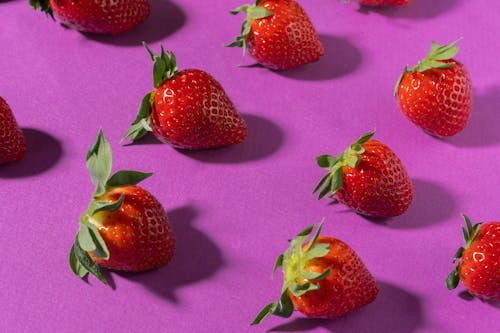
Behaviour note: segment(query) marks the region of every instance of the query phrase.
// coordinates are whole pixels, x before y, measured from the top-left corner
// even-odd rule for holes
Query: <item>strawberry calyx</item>
[[[228,47],[242,47],[245,54],[247,47],[247,42],[246,40],[251,30],[251,24],[253,20],[259,19],[267,17],[274,15],[274,13],[261,6],[260,7],[261,0],[257,0],[255,5],[246,4],[232,10],[229,12],[233,15],[236,15],[243,11],[246,15],[246,17],[242,25],[240,35],[236,37],[235,41],[225,46]]]
[[[328,170],[328,172],[319,182],[313,191],[313,194],[319,191],[318,199],[320,200],[328,194],[332,198],[342,186],[343,182],[343,168],[347,166],[354,168],[359,164],[362,155],[365,151],[363,144],[370,140],[376,132],[371,131],[364,134],[344,151],[337,156],[327,155],[321,155],[316,158],[318,166]]]
[[[330,248],[328,244],[321,243],[317,244],[316,241],[320,234],[323,222],[321,222],[318,227],[312,238],[307,244],[305,243],[311,234],[316,225],[313,224],[298,234],[295,239],[290,241],[290,247],[282,254],[277,259],[273,269],[273,274],[281,266],[284,274],[284,281],[279,301],[268,304],[259,313],[251,324],[252,326],[260,323],[271,314],[286,318],[290,317],[294,310],[293,304],[288,293],[292,293],[294,296],[299,297],[310,291],[317,290],[321,287],[315,281],[321,280],[329,276],[331,270],[327,269],[321,273],[310,271],[307,269],[307,265],[310,260],[326,256],[329,252]]]
[[[29,2],[30,6],[37,10],[44,12],[54,20],[53,11],[50,5],[50,1],[48,0],[29,0]]]
[[[125,198],[124,192],[115,202],[110,202],[102,199],[103,195],[113,188],[128,185],[135,185],[153,174],[127,170],[120,170],[111,176],[112,162],[112,153],[109,143],[100,130],[98,137],[88,152],[86,162],[92,181],[96,187],[91,201],[87,209],[80,218],[80,222],[79,229],[69,255],[69,261],[72,271],[79,277],[84,278],[90,273],[97,277],[102,283],[107,284],[107,282],[99,268],[89,253],[91,253],[96,257],[104,260],[108,260],[110,255],[109,251],[104,240],[100,234],[98,228],[100,224],[95,217],[97,213],[105,211],[112,212],[120,209]]]
[[[176,58],[173,52],[169,51],[165,52],[163,45],[161,45],[161,52],[160,56],[156,55],[148,46],[144,41],[143,43],[144,47],[145,47],[154,63],[153,68],[153,78],[154,88],[157,88],[166,81],[174,77],[178,74],[178,67],[176,62]],[[123,142],[126,138],[130,138],[132,142],[138,140],[148,133],[152,131],[150,118],[152,110],[152,106],[154,101],[154,91],[147,93],[142,100],[137,114],[128,131],[124,135],[121,141]]]
[[[453,258],[453,264],[462,257],[465,250],[470,247],[480,233],[480,227],[482,223],[472,224],[468,216],[462,215],[466,223],[467,228],[462,227],[463,236],[464,236],[465,247],[460,247],[456,252]],[[460,263],[458,263],[455,268],[448,276],[446,280],[447,289],[452,290],[456,288],[460,280],[459,276],[460,272]]]
[[[456,64],[452,61],[449,61],[459,52],[459,48],[455,44],[461,40],[459,39],[451,43],[444,45],[440,45],[434,41],[432,41],[431,49],[425,58],[417,63],[417,65],[410,69],[406,66],[403,72],[400,76],[396,84],[394,92],[394,96],[397,96],[401,81],[403,77],[406,73],[412,74],[416,72],[424,72],[428,70],[437,68],[442,69],[449,68]]]

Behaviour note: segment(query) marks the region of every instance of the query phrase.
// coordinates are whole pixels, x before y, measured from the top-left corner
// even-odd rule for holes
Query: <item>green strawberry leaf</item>
[[[316,156],[317,163],[320,167],[328,169],[332,168],[338,161],[339,160],[335,157],[330,155],[321,155],[317,157]]]
[[[437,43],[433,41],[432,44],[431,49],[425,58],[416,65],[416,66],[409,70],[405,69],[405,72],[411,73],[420,72],[424,72],[431,69],[438,68],[443,69],[451,67],[456,64],[452,61],[447,61],[452,59],[459,51],[459,48],[455,45],[460,39],[449,44],[441,46]]]
[[[55,20],[53,13],[53,11],[50,5],[50,0],[29,0],[29,2],[30,6],[37,10],[44,12],[54,20]]]
[[[172,51],[165,52],[164,48],[161,45],[161,55],[159,56],[154,53],[148,46],[144,41],[143,45],[146,49],[154,63],[153,68],[153,77],[154,87],[157,88],[167,80],[170,79],[178,74],[178,69],[175,56]]]
[[[313,189],[313,194],[317,192],[322,186],[324,186],[326,181],[330,178],[331,178],[331,174],[329,173],[325,175],[316,186],[314,190]],[[328,188],[329,188],[329,186],[325,186]]]
[[[324,217],[321,222],[320,222],[316,231],[311,240],[307,245],[304,250],[304,252],[306,252],[310,250],[314,247],[319,236],[321,232],[324,221]]]
[[[278,268],[282,266],[283,262],[284,256],[283,254],[280,254],[277,259],[273,267],[273,276],[274,274]]]
[[[458,265],[448,276],[446,280],[446,285],[448,289],[448,290],[452,290],[456,288],[458,285],[460,278],[459,279]]]
[[[81,248],[86,251],[93,251],[97,248],[90,233],[90,231],[87,222],[87,224],[80,224],[80,227],[77,236],[78,241]]]
[[[77,237],[73,246],[75,256],[81,265],[92,274],[98,278],[102,283],[106,285],[108,284],[106,280],[102,274],[99,268],[94,261],[88,254],[88,253],[81,248]]]
[[[91,223],[87,224],[88,229],[96,248],[92,250],[94,255],[99,258],[104,260],[108,260],[110,256],[110,254],[106,244],[99,231],[96,226]]]
[[[96,141],[87,153],[86,164],[91,176],[92,181],[96,187],[94,194],[94,196],[102,195],[105,191],[105,185],[110,175],[112,167],[112,154],[110,144],[104,136],[102,130],[100,130]]]
[[[318,290],[319,289],[319,285],[308,282],[305,283],[300,285],[296,283],[292,284],[289,288],[293,295],[297,297],[299,297],[310,291]]]
[[[145,173],[136,171],[126,170],[122,170],[112,175],[106,183],[106,188],[110,188],[119,186],[128,185],[137,185],[137,184],[153,175],[153,173]]]
[[[332,180],[330,191],[334,194],[342,187],[343,181],[343,170],[342,168],[338,168],[333,175]]]
[[[151,100],[153,95],[152,92],[148,92],[143,98],[140,105],[138,112],[134,121],[131,125],[129,129],[124,135],[121,140],[121,142],[130,137],[131,141],[137,141],[149,132],[152,131],[150,124],[151,120],[150,119],[152,111],[152,102]]]
[[[122,205],[125,198],[125,194],[121,193],[120,197],[114,202],[111,203],[107,201],[92,201],[89,207],[88,212],[88,216],[92,216],[97,213],[103,211],[113,212],[118,210]]]
[[[69,263],[72,270],[74,274],[81,278],[83,278],[87,275],[89,271],[79,262],[75,254],[74,247],[74,245],[72,245],[69,256]]]
[[[456,252],[453,258],[452,264],[453,263],[455,263],[457,259],[461,258],[463,254],[463,252],[466,250],[462,247],[460,247]]]
[[[329,276],[331,272],[330,267],[323,272],[324,273],[311,272],[307,271],[302,274],[302,277],[308,280],[320,280],[325,278]]]
[[[330,247],[328,244],[324,243],[319,243],[321,244],[315,244],[313,248],[306,252],[304,259],[306,262],[312,259],[313,259],[326,256],[329,252],[330,251]]]

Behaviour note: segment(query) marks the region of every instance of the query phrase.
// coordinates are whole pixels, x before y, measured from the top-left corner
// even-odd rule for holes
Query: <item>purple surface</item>
[[[9,102],[28,140],[29,153],[21,163],[0,167],[0,282],[0,332],[78,332],[267,332],[499,332],[498,306],[464,298],[461,287],[448,293],[443,282],[452,267],[450,259],[461,242],[462,211],[476,220],[498,220],[498,154],[500,150],[498,58],[500,47],[498,40],[500,2],[480,0],[416,0],[406,8],[358,12],[355,3],[345,7],[335,0],[302,1],[325,45],[326,55],[320,62],[289,72],[277,73],[259,67],[239,68],[241,51],[222,47],[239,31],[242,17],[230,17],[226,11],[241,4],[237,1],[153,1],[154,15],[138,29],[120,37],[94,37],[65,29],[28,7],[27,1],[0,2],[0,94]],[[116,289],[103,286],[93,277],[87,285],[71,274],[66,256],[93,189],[83,160],[100,127],[112,143],[115,171],[124,168],[155,172],[155,176],[142,183],[162,202],[169,214],[178,239],[178,249],[172,264],[158,271],[135,275],[111,273]],[[248,123],[250,134],[245,144],[214,151],[184,153],[147,139],[144,144],[124,147],[117,143],[133,118],[139,101],[152,84],[150,59],[138,42],[146,39],[156,51],[160,41],[176,52],[179,66],[205,69],[220,81]],[[297,315],[289,320],[273,317],[255,329],[247,326],[262,306],[277,299],[282,278],[269,279],[275,257],[287,247],[286,239],[325,216],[324,234],[336,235],[353,247],[382,286],[378,299],[370,305],[339,320],[306,320]],[[318,202],[310,192],[322,174],[313,158],[320,153],[337,153],[368,129],[378,129],[376,137],[389,145],[401,158],[413,180],[416,196],[406,215],[378,224],[325,201]],[[458,58],[471,73],[475,93],[473,115],[465,131],[451,140],[441,141],[424,134],[400,114],[391,95],[394,83],[404,65],[413,64],[425,55],[433,38],[442,43],[463,37]]]

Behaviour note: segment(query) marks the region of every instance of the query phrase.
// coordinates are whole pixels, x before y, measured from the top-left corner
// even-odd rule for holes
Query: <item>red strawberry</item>
[[[257,316],[251,325],[257,324],[271,314],[287,318],[291,316],[294,309],[311,318],[334,318],[343,316],[354,310],[372,302],[376,298],[379,289],[376,282],[359,257],[347,244],[335,238],[326,236],[319,236],[321,229],[321,224],[310,242],[305,242],[313,230],[314,225],[299,233],[291,243],[290,248],[276,260],[274,271],[281,265],[284,273],[284,282],[279,302],[268,304]]]
[[[370,6],[403,6],[408,4],[412,1],[410,0],[357,0],[361,5]]]
[[[24,137],[16,122],[15,118],[9,106],[4,99],[0,96],[0,164],[17,161],[24,157],[26,150],[26,146]]]
[[[463,215],[468,229],[462,228],[466,246],[459,248],[454,257],[453,264],[458,258],[459,263],[447,278],[446,283],[449,290],[455,289],[460,281],[471,294],[486,300],[500,300],[500,222],[480,223],[473,225],[468,217]]]
[[[90,272],[106,284],[106,281],[96,263],[104,267],[111,269],[137,272],[160,268],[168,263],[173,256],[175,244],[174,236],[164,209],[158,201],[147,191],[135,185],[153,174],[126,170],[118,172],[111,176],[112,158],[110,145],[100,131],[98,138],[87,154],[87,165],[96,188],[89,206],[80,219],[80,227],[74,243],[70,253],[70,265],[74,273],[83,278]]]
[[[324,48],[313,26],[302,7],[295,0],[257,0],[255,5],[243,5],[230,12],[235,15],[243,11],[247,16],[242,26],[241,35],[228,47],[243,47],[244,53],[248,50],[258,63],[271,69],[284,70],[296,67],[319,60],[324,54]]]
[[[457,54],[458,50],[454,42],[447,45],[441,46],[433,41],[431,50],[425,59],[412,69],[405,68],[404,72],[397,83],[395,91],[399,105],[404,115],[416,125],[431,135],[442,137],[454,136],[465,128],[472,109],[472,90],[470,78],[464,66],[452,58]]]
[[[379,141],[371,140],[375,132],[367,132],[338,156],[324,155],[317,157],[317,162],[319,166],[328,170],[328,174],[324,176],[316,187],[313,194],[320,190],[319,200],[330,193],[332,198],[335,194],[338,201],[353,209],[360,214],[378,217],[391,217],[403,214],[411,204],[413,195],[413,189],[411,181],[401,161],[389,147]]]
[[[159,140],[177,148],[190,149],[206,149],[241,143],[247,138],[247,128],[243,118],[239,115],[231,101],[220,84],[210,75],[203,71],[195,69],[189,69],[178,72],[175,56],[172,52],[165,52],[162,46],[161,56],[156,55],[144,44],[154,62],[154,91],[146,94],[142,101],[138,114],[124,138],[130,137],[134,141],[144,136],[148,131],[152,131]]]
[[[45,12],[52,17],[54,13],[63,24],[77,30],[85,32],[108,34],[119,34],[129,30],[142,23],[149,16],[151,8],[148,0],[54,0],[30,0],[30,4],[34,8]]]

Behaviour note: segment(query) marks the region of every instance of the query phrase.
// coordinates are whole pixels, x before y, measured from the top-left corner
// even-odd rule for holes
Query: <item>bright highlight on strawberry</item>
[[[278,257],[273,272],[282,267],[284,275],[284,282],[279,301],[271,303],[264,307],[251,324],[258,324],[271,314],[287,318],[296,310],[311,318],[334,318],[343,316],[354,310],[372,302],[377,296],[379,289],[375,280],[356,253],[346,244],[340,240],[327,236],[320,236],[322,224],[320,224],[310,241],[306,242],[316,225],[310,226],[297,235],[295,239],[290,241],[290,248]]]
[[[76,30],[93,33],[108,34],[119,34],[127,31],[139,25],[149,16],[151,9],[150,4],[148,0],[89,0],[81,1],[59,0],[30,0],[30,5],[34,8],[42,11],[53,18],[55,14],[61,23]]]
[[[477,223],[473,225],[467,216],[463,215],[467,228],[462,228],[464,236],[465,247],[460,247],[454,256],[453,263],[459,261],[455,269],[449,275],[446,281],[447,288],[450,290],[455,289],[460,281],[461,281],[470,294],[486,300],[500,300],[500,222]]]
[[[454,136],[465,128],[472,110],[472,83],[464,66],[453,58],[459,50],[455,42],[441,46],[434,41],[428,55],[414,67],[410,69],[406,68],[398,81],[394,92],[401,110],[406,117],[416,125],[431,135],[439,137],[447,137]]]
[[[18,125],[11,109],[5,100],[0,96],[0,164],[14,162],[22,159],[26,152],[26,143],[23,134]]]
[[[247,136],[247,128],[243,118],[239,115],[231,101],[220,84],[209,74],[201,70],[193,69],[178,71],[176,59],[172,52],[165,52],[162,45],[160,57],[154,53],[144,44],[154,62],[153,71],[154,91],[148,92],[143,99],[136,118],[122,139],[129,138],[133,141],[139,140],[150,130],[160,141],[182,149],[209,149],[243,142]]]
[[[105,284],[108,284],[99,267],[100,266],[115,270],[132,271],[136,272],[157,269],[167,264],[171,259],[174,253],[175,239],[166,214],[161,204],[149,192],[136,185],[153,174],[127,170],[118,171],[111,176],[112,164],[112,155],[110,146],[103,133],[99,132],[98,138],[87,154],[87,164],[92,180],[96,187],[89,206],[80,219],[79,229],[69,256],[70,267],[77,276],[83,278],[90,273],[94,275]]]
[[[411,204],[413,196],[413,187],[409,176],[400,160],[390,148],[381,142],[371,139],[375,133],[369,132],[362,136],[346,150],[337,156],[323,155],[317,157],[317,165],[329,171],[319,182],[313,192],[319,192],[319,200],[328,195],[332,198],[336,197],[338,201],[353,209],[359,214],[377,217],[391,217],[403,214]]]
[[[324,48],[313,26],[302,7],[295,0],[261,0],[252,5],[243,5],[229,12],[234,15],[242,12],[246,14],[246,18],[242,26],[241,33],[229,47],[242,47],[245,55],[247,49],[256,61],[266,67],[277,70],[285,70],[301,66],[305,64],[317,61],[324,55]]]

